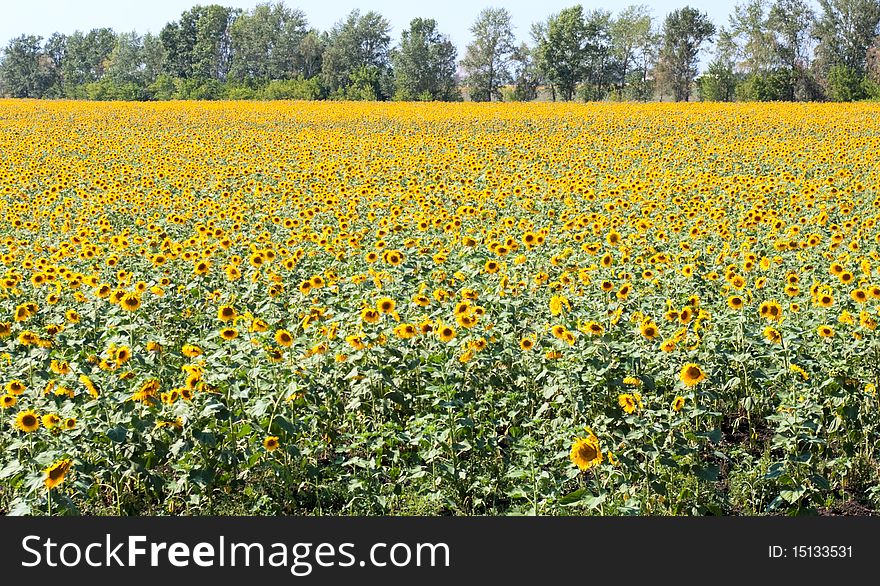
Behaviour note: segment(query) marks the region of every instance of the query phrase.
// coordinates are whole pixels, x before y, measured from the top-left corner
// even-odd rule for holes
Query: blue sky
[[[219,4],[247,9],[261,2],[254,0],[79,0],[31,0],[3,3],[3,17],[0,21],[0,46],[5,46],[11,38],[24,33],[47,37],[56,31],[64,33],[106,26],[118,31],[158,32],[164,24],[179,17],[180,13],[196,4]],[[468,29],[481,9],[488,6],[505,7],[511,12],[518,40],[528,41],[531,23],[541,20],[563,8],[577,4],[577,0],[439,0],[435,2],[416,2],[400,0],[285,0],[288,6],[297,7],[305,12],[311,25],[325,31],[352,9],[379,11],[392,25],[392,43],[396,44],[400,34],[412,18],[419,16],[435,18],[442,32],[449,35],[463,57],[465,45],[472,39]],[[645,4],[651,8],[655,17],[661,20],[670,11],[688,5],[708,13],[716,25],[726,25],[736,0],[642,0],[624,1],[604,0],[600,2],[580,1],[585,9],[602,8],[616,12],[629,4]]]

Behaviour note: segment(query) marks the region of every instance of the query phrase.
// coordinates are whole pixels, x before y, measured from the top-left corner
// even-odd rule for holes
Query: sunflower
[[[378,300],[376,306],[378,311],[384,314],[388,314],[393,312],[395,308],[395,302],[392,298],[385,297]]]
[[[62,459],[52,464],[43,471],[45,475],[44,482],[46,488],[50,490],[61,484],[72,466],[72,461],[69,459]]]
[[[42,416],[41,420],[43,425],[48,429],[52,429],[61,423],[61,418],[55,414],[50,413]]]
[[[12,395],[18,396],[22,395],[25,391],[27,387],[22,381],[18,380],[13,380],[6,383],[5,387],[8,393]]]
[[[533,349],[535,345],[535,340],[531,337],[526,336],[520,339],[519,344],[520,349],[525,352],[525,351],[529,351]]]
[[[130,400],[149,405],[157,402],[157,396],[160,386],[158,379],[150,379],[142,384],[136,392],[132,396]]]
[[[759,314],[765,319],[769,321],[779,321],[782,317],[782,309],[779,303],[774,300],[770,300],[762,303],[759,308]]]
[[[365,349],[367,346],[362,335],[358,335],[350,335],[345,338],[346,342],[350,344],[355,350],[359,351]]]
[[[438,331],[438,336],[441,341],[445,343],[450,341],[455,338],[457,333],[455,329],[448,325],[446,326],[442,326]]]
[[[639,408],[642,406],[641,396],[637,393],[627,393],[618,395],[618,405],[628,414],[632,414]]]
[[[560,339],[564,339],[567,329],[564,325],[555,325],[551,327],[551,333],[555,338]]]
[[[461,314],[456,317],[456,321],[461,327],[466,328],[470,328],[477,324],[478,319],[476,315],[465,314],[461,315]]]
[[[28,433],[36,431],[40,426],[40,419],[33,410],[27,410],[19,413],[16,418],[14,425],[18,430]]]
[[[688,363],[683,365],[680,372],[680,380],[687,386],[695,386],[706,379],[706,375],[699,365],[692,363]]]
[[[83,374],[79,378],[80,383],[86,388],[89,394],[93,398],[99,398],[99,392],[97,388],[93,382],[88,376]]]
[[[228,341],[236,339],[238,336],[238,329],[231,327],[220,329],[219,333],[222,339]]]
[[[196,345],[188,344],[184,344],[181,351],[183,355],[189,358],[199,357],[202,353],[202,349]]]
[[[362,321],[369,324],[373,324],[379,321],[380,317],[380,313],[376,310],[370,307],[366,307],[361,312],[361,317]]]
[[[276,342],[279,346],[287,347],[291,346],[293,342],[293,338],[290,332],[284,329],[280,329],[275,332],[274,338]]]
[[[126,346],[122,346],[117,348],[114,355],[114,358],[118,366],[127,362],[131,358],[132,354],[130,348]]]
[[[818,326],[817,331],[818,335],[822,338],[831,338],[835,335],[835,331],[830,325],[822,325]]]
[[[581,471],[585,471],[601,463],[603,458],[598,439],[591,431],[586,438],[576,437],[571,448],[570,459]]]
[[[866,302],[868,298],[868,294],[865,290],[860,288],[857,288],[852,291],[850,295],[853,300],[857,303],[862,304]]]
[[[673,401],[671,407],[674,412],[680,412],[683,408],[685,404],[685,398],[681,396],[677,396]]]
[[[583,327],[579,328],[583,332],[589,335],[594,336],[600,336],[604,334],[604,327],[596,321],[588,321]]]
[[[241,271],[237,267],[233,265],[228,265],[224,270],[226,277],[227,281],[235,281],[239,279],[242,275]]]
[[[744,304],[744,300],[741,296],[735,295],[728,298],[727,303],[728,307],[733,310],[737,311],[743,308]]]
[[[779,344],[782,340],[782,334],[776,329],[768,326],[763,329],[763,337],[769,342],[773,344]]]
[[[72,323],[78,323],[80,320],[80,315],[76,311],[71,309],[66,311],[65,314],[66,319]]]
[[[280,444],[279,438],[276,436],[267,436],[263,441],[263,445],[264,449],[268,452],[274,451],[279,448]]]
[[[125,310],[131,312],[136,311],[140,307],[141,303],[140,297],[136,294],[132,293],[127,293],[120,301],[120,306]]]
[[[417,334],[418,330],[416,326],[408,323],[400,324],[394,328],[394,333],[398,338],[403,339],[411,339]]]
[[[15,406],[18,400],[16,396],[8,394],[4,394],[0,399],[0,408],[5,409],[11,408],[11,407]]]
[[[228,305],[223,305],[218,308],[217,315],[217,319],[223,322],[228,322],[234,320],[237,316],[237,312],[232,306]]]
[[[65,419],[62,425],[65,430],[72,430],[76,428],[76,422],[77,424],[76,418],[72,417],[70,417]]]
[[[501,268],[498,262],[494,260],[487,260],[484,265],[484,269],[486,273],[493,274],[497,272]]]
[[[834,297],[829,293],[822,293],[815,298],[815,304],[820,307],[827,308],[831,307],[834,303]]]
[[[648,320],[644,322],[640,325],[640,332],[643,337],[649,341],[655,339],[659,334],[659,329],[653,321]]]

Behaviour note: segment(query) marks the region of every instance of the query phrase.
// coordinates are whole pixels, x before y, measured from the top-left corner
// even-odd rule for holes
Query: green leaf
[[[127,435],[127,429],[120,424],[107,432],[107,436],[113,441],[120,444],[125,442]]]
[[[563,497],[559,501],[561,505],[567,506],[575,504],[581,501],[584,496],[589,494],[586,488],[581,488],[574,491]]]

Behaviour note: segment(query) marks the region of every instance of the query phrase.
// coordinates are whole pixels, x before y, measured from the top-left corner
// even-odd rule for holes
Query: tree
[[[322,78],[325,86],[334,98],[368,99],[388,99],[391,93],[391,82],[389,58],[390,24],[378,13],[371,11],[363,15],[357,10],[353,10],[345,19],[337,23],[330,31],[327,48],[323,55],[322,68]]]
[[[509,67],[510,57],[514,49],[514,40],[510,13],[504,8],[488,8],[481,11],[470,30],[474,37],[474,41],[468,45],[465,57],[461,63],[466,75],[466,82],[469,87],[470,98],[475,101],[502,100],[500,88],[511,81]]]
[[[513,65],[513,77],[514,89],[511,97],[515,101],[530,101],[536,99],[538,94],[537,90],[541,80],[541,74],[537,66],[534,56],[535,51],[531,50],[525,43],[521,43],[514,51],[511,57]]]
[[[598,100],[606,97],[608,89],[613,82],[611,26],[612,22],[611,13],[605,10],[592,10],[585,15],[585,36],[586,42],[584,48],[584,79],[579,92],[582,99],[587,100]]]
[[[148,32],[144,35],[142,43],[143,49],[143,62],[144,68],[143,75],[144,83],[148,85],[153,83],[163,72],[163,63],[166,57],[166,51],[159,37]]]
[[[691,94],[691,87],[697,72],[697,60],[702,44],[711,39],[715,32],[715,27],[706,14],[688,6],[674,11],[666,17],[663,27],[663,40],[658,67],[664,86],[670,90],[675,101],[688,101]]]
[[[195,42],[192,47],[191,56],[192,78],[207,80],[226,80],[231,64],[231,41],[230,28],[240,13],[240,10],[225,7],[217,5],[210,5],[205,7],[196,7],[189,12],[194,13],[195,23]]]
[[[44,97],[59,98],[63,96],[63,72],[62,68],[67,50],[67,36],[56,32],[52,34],[46,42],[43,49],[48,69],[47,74],[48,78],[47,85],[44,92]]]
[[[818,98],[813,91],[809,72],[811,41],[811,33],[815,20],[815,13],[804,0],[777,0],[770,9],[767,22],[773,37],[776,59],[780,66],[789,73],[790,83],[785,89],[784,98],[790,100],[808,100]]]
[[[179,20],[167,24],[160,32],[159,37],[165,49],[165,58],[164,71],[173,77],[206,80],[224,80],[228,74],[231,60],[231,36],[229,30],[241,10],[216,5],[196,6],[182,13]]]
[[[313,28],[304,36],[299,45],[297,53],[297,68],[305,79],[310,79],[320,74],[322,69],[323,54],[326,49],[328,42],[328,35]]]
[[[861,78],[865,73],[868,50],[877,35],[877,29],[880,22],[880,0],[818,0],[822,12],[815,26],[814,35],[818,42],[817,55],[821,72],[827,75],[831,67],[838,65],[851,70],[851,74],[846,74],[839,69],[835,77],[848,79],[853,76]]]
[[[116,45],[108,58],[106,77],[116,84],[134,84],[140,86],[145,86],[143,40],[135,31],[128,33],[122,33],[118,35]]]
[[[67,37],[65,54],[62,64],[62,72],[65,95],[72,97],[84,97],[77,94],[77,90],[86,84],[99,81],[103,76],[110,56],[116,45],[116,34],[110,28],[92,29],[86,35],[79,30]]]
[[[569,101],[574,98],[578,85],[584,77],[585,67],[587,34],[582,5],[577,5],[550,16],[544,26],[540,30],[537,48],[542,66],[542,72],[555,91],[559,92],[563,101]]]
[[[392,62],[394,74],[395,98],[402,100],[424,99],[450,101],[460,99],[460,94],[456,86],[456,49],[448,37],[437,32],[436,20],[416,18],[411,21],[409,29],[402,32],[399,48],[392,53]]]
[[[282,2],[275,4],[260,4],[251,11],[240,15],[231,27],[232,57],[231,76],[235,79],[265,83],[271,80],[292,79],[303,74],[300,52],[304,41],[308,34],[307,19],[302,11],[286,7]]]
[[[768,0],[748,0],[744,3],[737,4],[729,18],[730,22],[730,35],[737,45],[739,54],[739,68],[747,74],[765,74],[774,68],[777,64],[774,50],[775,40],[768,24]]]
[[[631,5],[623,10],[611,23],[611,53],[617,63],[618,71],[617,84],[619,91],[623,93],[628,83],[628,77],[641,58],[646,57],[642,53],[650,47],[650,37],[652,33],[652,18],[648,7],[641,5]],[[651,55],[646,55],[650,59]]]
[[[16,98],[41,98],[50,84],[48,61],[41,47],[42,36],[22,35],[11,40],[3,50],[3,59],[0,65],[0,85],[3,89],[3,94]]]
[[[699,78],[700,101],[711,101],[730,102],[736,97],[737,81],[735,71],[737,47],[731,33],[722,27],[720,31],[715,51],[715,58],[709,65],[706,73]]]

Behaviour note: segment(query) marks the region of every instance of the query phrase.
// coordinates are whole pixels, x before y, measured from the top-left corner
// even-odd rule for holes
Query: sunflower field
[[[356,514],[722,515],[871,513],[880,506],[880,339],[880,106],[864,104],[510,104],[233,102],[97,103],[4,100],[0,102],[0,507],[5,514]]]

